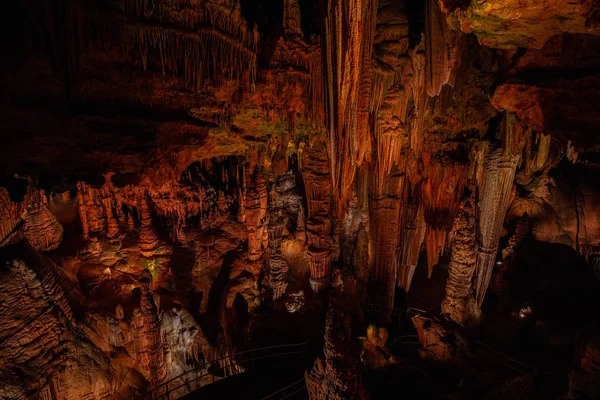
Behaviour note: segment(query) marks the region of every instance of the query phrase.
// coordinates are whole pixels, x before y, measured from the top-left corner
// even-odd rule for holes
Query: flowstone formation
[[[437,387],[436,396],[480,399],[486,391],[516,398],[517,382],[525,382],[530,398],[593,397],[598,393],[598,280],[600,276],[600,144],[596,133],[600,120],[600,10],[598,1],[468,0],[166,0],[140,1],[16,0],[1,14],[5,55],[0,63],[0,165],[0,399],[131,399],[157,388],[152,397],[171,384],[177,399],[218,379],[262,367],[241,362],[248,348],[306,342],[308,359],[285,361],[300,379],[303,370],[310,399],[374,399],[388,384],[422,399],[434,394],[424,389]],[[535,366],[515,366],[513,375],[487,360],[480,343],[496,344],[516,358],[522,356]],[[458,366],[456,372],[439,378],[436,365]]]

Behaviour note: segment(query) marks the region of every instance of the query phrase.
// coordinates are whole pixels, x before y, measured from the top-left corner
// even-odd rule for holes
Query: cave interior
[[[364,400],[369,399],[599,399],[600,391],[600,0],[13,0],[1,11],[0,123],[0,400],[250,399]]]

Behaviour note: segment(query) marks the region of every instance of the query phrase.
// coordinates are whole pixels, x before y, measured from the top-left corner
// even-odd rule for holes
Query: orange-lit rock
[[[554,385],[544,386],[545,373],[532,378],[509,375],[494,361],[473,360],[462,325],[482,324],[479,339],[504,343],[511,357],[520,353],[542,370],[548,359],[557,364],[556,382],[566,382],[566,368],[561,368],[578,328],[597,323],[592,301],[579,299],[582,282],[559,296],[539,296],[547,281],[518,285],[532,266],[545,271],[547,262],[526,262],[529,244],[560,251],[558,272],[570,276],[577,268],[600,277],[599,147],[596,133],[600,122],[600,9],[597,1],[351,0],[302,1],[173,0],[94,2],[52,0],[11,3],[0,16],[7,31],[0,71],[0,270],[0,397],[135,398],[161,381],[182,386],[170,396],[176,399],[217,377],[253,368],[225,357],[250,348],[309,340],[307,355],[324,336],[324,354],[305,376],[310,399],[363,398],[365,374],[376,398],[378,374],[401,378],[397,395],[420,394],[427,387],[441,397],[484,397],[473,386],[507,380],[485,387],[485,395],[509,398],[521,382],[533,397],[559,397]],[[411,317],[418,306],[444,317],[414,318],[423,358],[457,366],[439,383],[426,373],[412,383],[410,355],[400,365],[391,353],[411,351],[396,335],[411,334]],[[573,398],[595,373],[594,345],[584,352],[578,347],[570,380]],[[554,302],[550,311],[533,303],[531,319],[516,319],[512,309],[533,298],[535,303]],[[359,344],[368,324],[388,324],[389,339],[381,328]],[[558,326],[569,332],[543,336]],[[186,371],[195,383],[176,377]],[[567,303],[578,306],[553,312]]]
[[[149,206],[145,196],[142,196],[140,203],[140,215],[141,225],[139,237],[139,246],[142,254],[148,257],[153,255],[158,246],[158,237],[152,222]]]
[[[311,287],[318,292],[329,284],[330,265],[331,261],[330,256],[331,208],[331,182],[327,157],[322,143],[314,142],[304,154],[303,171],[308,207],[308,214],[306,230],[308,247],[307,254],[311,272]]]
[[[446,288],[446,296],[442,304],[442,314],[448,314],[451,320],[462,325],[477,324],[482,315],[475,297],[475,288],[473,284],[476,269],[477,253],[475,203],[472,195],[461,204],[453,229],[455,233],[451,246],[452,250],[449,268],[449,276]]]
[[[413,318],[413,322],[416,328],[420,347],[419,352],[421,358],[436,362],[445,365],[463,368],[470,367],[470,360],[475,356],[472,349],[472,345],[467,338],[457,332],[452,331],[452,327],[442,321],[438,321],[425,317],[417,316]]]
[[[475,1],[466,1],[457,6],[457,2],[450,0],[441,0],[441,4],[451,26],[458,28],[467,33],[474,32],[482,44],[493,47],[506,48],[513,47],[526,47],[541,48],[547,40],[558,32],[575,33],[587,33],[598,34],[597,28],[586,23],[593,9],[588,6],[583,2],[574,2],[566,4],[560,1],[553,1],[541,3],[532,0],[524,1],[511,0],[480,4]]]
[[[346,303],[351,300],[344,291],[339,274],[332,284],[333,286],[326,318],[324,354],[324,364],[318,358],[309,374],[305,374],[310,399],[360,399],[364,397],[365,393],[358,365],[358,347],[351,335],[351,315]]]

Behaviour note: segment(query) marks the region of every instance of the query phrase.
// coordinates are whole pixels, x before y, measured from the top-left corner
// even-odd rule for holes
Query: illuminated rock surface
[[[252,368],[229,357],[252,347],[309,341],[306,359],[294,366],[306,372],[306,388],[310,399],[376,398],[385,385],[377,377],[419,376],[390,389],[400,397],[428,398],[435,387],[436,395],[457,398],[514,397],[520,383],[532,398],[597,397],[597,286],[600,275],[600,141],[600,10],[598,1],[360,0],[157,0],[95,1],[13,1],[2,14],[4,56],[0,66],[0,254],[0,398],[81,399],[129,399],[170,380],[181,386],[173,396],[178,398],[218,377]],[[540,375],[509,374],[497,364],[481,362],[477,341],[489,341],[514,357],[528,359]],[[432,364],[458,365],[456,372],[440,378]],[[529,316],[517,317],[522,306],[532,310]],[[379,330],[364,335],[371,323]]]

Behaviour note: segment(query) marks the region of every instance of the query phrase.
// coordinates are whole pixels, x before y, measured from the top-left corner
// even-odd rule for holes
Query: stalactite
[[[370,92],[370,72],[365,72],[364,68],[371,68],[360,62],[371,57],[371,46],[373,39],[377,6],[373,0],[332,0],[328,2],[327,16],[325,20],[325,40],[328,90],[328,125],[330,141],[329,152],[330,156],[336,215],[342,216],[344,207],[351,196],[356,162],[359,166],[366,154],[358,149],[368,145],[365,128],[358,131],[358,117],[361,87]],[[364,99],[365,103],[361,103],[361,120],[364,120],[364,112],[368,107],[368,100]]]
[[[394,85],[387,93],[383,102],[379,110],[374,132],[374,140],[376,144],[377,154],[377,167],[374,172],[377,178],[379,190],[383,187],[385,179],[391,172],[394,167],[402,164],[402,149],[406,144],[406,132],[404,124],[401,123],[398,106],[403,104],[406,100],[405,93]]]
[[[422,244],[424,240],[426,231],[426,225],[424,217],[422,204],[416,197],[409,204],[406,210],[405,224],[402,232],[398,276],[398,286],[404,288],[407,292],[409,291],[414,273],[417,266]]]
[[[461,208],[456,219],[454,228],[455,234],[452,245],[451,261],[449,265],[449,275],[446,288],[446,296],[442,304],[442,313],[446,313],[455,322],[462,325],[476,324],[481,319],[481,310],[475,299],[474,276],[476,270],[477,252],[478,248],[476,238],[476,222],[474,196],[473,194],[461,204]]]
[[[479,191],[478,206],[478,241],[479,249],[477,255],[476,290],[477,304],[482,305],[491,277],[496,258],[498,244],[513,184],[518,158],[510,154],[504,155],[501,149],[490,152],[485,161],[484,173],[482,186]]]
[[[419,185],[420,195],[424,208],[424,216],[427,226],[425,243],[426,241],[429,277],[432,272],[447,244],[447,235],[451,231],[455,216],[460,206],[460,198],[467,181],[468,166],[451,162],[447,160],[439,160],[430,158],[428,154],[424,154],[425,169],[426,179]]]
[[[407,182],[405,175],[393,172],[385,176],[384,183],[382,187],[371,173],[369,229],[373,259],[372,263],[374,270],[371,279],[383,285],[383,290],[378,293],[382,298],[383,304],[391,308],[394,304],[394,298],[398,269],[398,252],[402,223],[402,208],[406,203],[404,186]]]
[[[64,85],[64,93],[66,101],[70,101],[77,93],[78,81],[80,70],[80,59],[84,45],[85,11],[82,6],[82,2],[77,0],[49,0],[45,1],[28,2],[34,22],[39,28],[55,74],[59,76]]]
[[[225,80],[235,80],[245,84],[247,89],[252,90],[256,76],[256,59],[257,32],[239,28],[241,24],[232,23],[232,17],[220,7],[213,8],[207,4],[211,11],[204,14],[200,21],[204,23],[200,28],[191,29],[174,27],[170,24],[160,25],[152,24],[143,20],[134,24],[118,19],[99,19],[95,28],[98,36],[107,36],[113,44],[125,49],[127,55],[137,48],[144,69],[148,69],[150,61],[149,52],[158,55],[160,69],[164,72],[182,75],[187,85],[201,91],[206,78],[210,78],[215,86],[223,86]],[[101,33],[107,29],[113,30],[107,34]],[[184,68],[180,72],[180,65]],[[244,19],[239,15],[240,21]]]
[[[425,0],[425,48],[426,62],[425,66],[426,76],[426,91],[429,96],[436,96],[440,94],[443,85],[448,84],[453,86],[456,71],[461,62],[460,57],[461,51],[460,47],[463,43],[461,34],[451,29],[447,24],[446,19],[440,8],[438,0]]]
[[[361,69],[360,81],[357,94],[356,117],[356,137],[352,142],[352,153],[356,154],[354,162],[360,166],[363,161],[370,161],[371,147],[370,125],[369,116],[371,99],[371,92],[374,74],[372,62],[373,44],[375,33],[377,18],[377,6],[378,0],[367,0],[363,6],[363,21],[360,29],[362,32],[361,65]]]
[[[405,55],[408,49],[408,21],[403,2],[386,0],[379,0],[379,8],[377,12],[377,19],[376,34],[374,40],[374,66],[372,86],[370,94],[370,113],[377,115],[380,107],[386,97],[388,89],[395,84],[399,87],[408,84],[406,70],[410,64],[410,59]],[[400,110],[399,117],[405,123],[406,111]],[[405,96],[407,101],[409,96]]]
[[[420,42],[410,54],[414,72],[412,87],[415,113],[415,117],[410,126],[410,148],[419,156],[422,151],[423,133],[425,125],[425,120],[429,112],[431,98],[427,95],[426,88],[426,54],[423,38]]]

